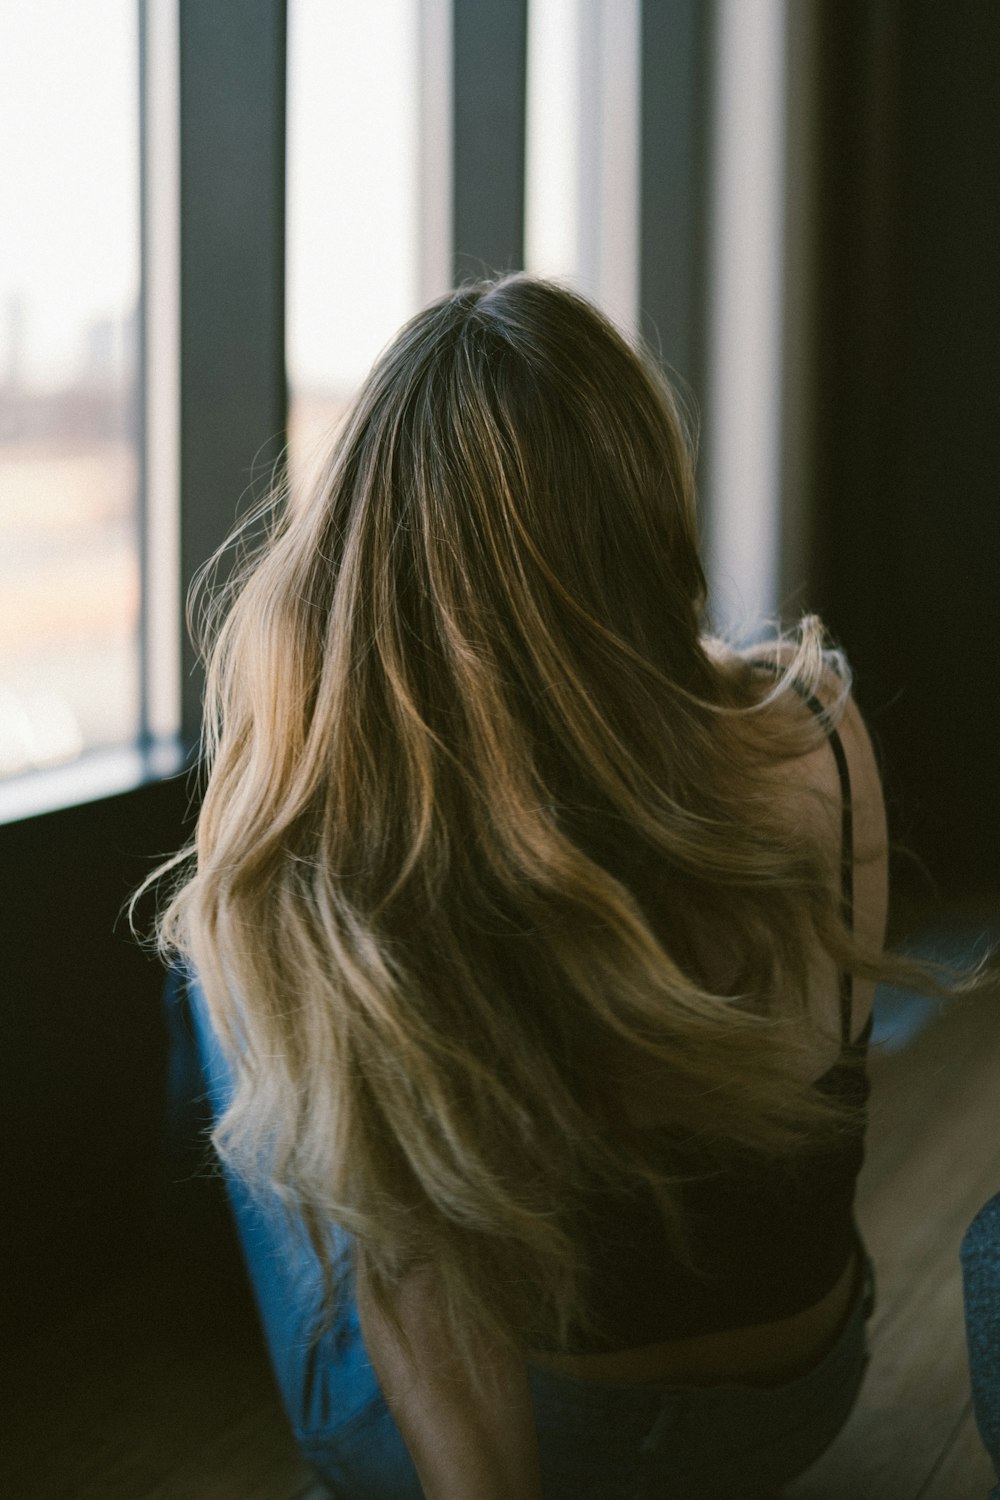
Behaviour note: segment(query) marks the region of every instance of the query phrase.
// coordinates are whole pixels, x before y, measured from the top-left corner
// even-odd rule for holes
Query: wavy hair
[[[805,1018],[779,1015],[778,997],[805,996],[807,951],[818,941],[843,969],[880,978],[889,961],[860,947],[840,920],[837,852],[775,810],[769,767],[817,746],[847,701],[848,672],[813,618],[802,623],[789,658],[766,679],[702,633],[706,587],[698,552],[692,448],[678,404],[658,368],[583,299],[555,285],[520,275],[460,289],[414,317],[380,357],[313,480],[275,513],[268,536],[213,607],[207,648],[206,789],[194,844],[170,862],[178,878],[157,930],[162,950],[193,962],[236,1077],[235,1096],[213,1137],[224,1159],[249,1181],[277,1188],[305,1216],[331,1285],[338,1279],[324,1225],[346,1228],[377,1305],[393,1322],[392,1291],[409,1267],[433,1263],[451,1331],[469,1357],[479,1337],[561,1348],[589,1324],[576,1222],[595,1184],[653,1188],[680,1254],[687,1242],[670,1140],[706,1153],[790,1152],[844,1119],[802,1076]],[[694,936],[721,911],[742,967],[725,994],[709,984]],[[668,1080],[656,1139],[632,1127],[622,1101],[640,1064]],[[823,692],[827,718],[767,712],[799,692]]]

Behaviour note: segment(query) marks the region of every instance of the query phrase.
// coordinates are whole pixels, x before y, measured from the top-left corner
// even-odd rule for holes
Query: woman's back
[[[604,1195],[587,1222],[592,1277],[605,1313],[606,1348],[562,1356],[537,1351],[532,1357],[547,1368],[593,1379],[779,1382],[814,1365],[843,1323],[861,1270],[852,1213],[855,1183],[862,1159],[863,1113],[868,1091],[864,1065],[874,988],[870,980],[851,983],[845,1009],[845,986],[836,966],[817,945],[810,964],[807,1012],[817,1027],[801,1065],[816,1087],[857,1110],[857,1126],[834,1143],[792,1161],[746,1162],[698,1175],[696,1151],[683,1193],[685,1212],[699,1228],[694,1268],[675,1257],[658,1224],[655,1205],[630,1193]],[[867,942],[883,942],[887,899],[887,848],[884,809],[877,768],[864,724],[851,704],[828,742],[797,760],[775,764],[774,796],[792,824],[813,819],[819,835],[838,848],[847,834],[851,864],[847,890],[853,924]],[[670,1124],[661,1100],[670,1087],[670,1076],[650,1071],[642,1055],[622,1049],[610,1066],[628,1080],[622,1091],[622,1110],[636,1129],[653,1132]],[[718,994],[734,993],[741,967],[721,914],[688,937],[702,979]],[[791,699],[778,712],[807,712],[804,704]]]
[[[831,869],[836,871],[837,894],[842,900],[845,786],[833,746],[839,740],[847,770],[852,852],[850,887],[853,930],[864,943],[879,947],[884,943],[888,898],[888,845],[885,808],[880,775],[868,732],[853,700],[848,699],[834,732],[793,760],[777,755],[766,774],[773,803],[790,829],[810,828],[831,853]],[[842,975],[835,961],[815,940],[810,946],[805,1002],[800,996],[787,996],[787,1015],[804,1019],[803,1031],[814,1047],[802,1055],[801,1067],[808,1078],[818,1078],[837,1061],[844,1040],[841,1022]],[[705,918],[689,936],[707,987],[720,995],[735,993],[743,959],[734,946],[723,905]],[[663,1111],[656,1106],[664,1086],[635,1077],[623,1099],[626,1107],[639,1125],[663,1124]],[[851,1040],[862,1032],[871,1014],[876,984],[873,980],[855,975],[852,979]],[[764,665],[791,660],[790,648],[778,641],[733,654],[734,659]],[[808,719],[816,714],[799,695],[793,695],[775,704],[771,710],[780,721]],[[820,689],[823,701],[829,700],[829,690]]]

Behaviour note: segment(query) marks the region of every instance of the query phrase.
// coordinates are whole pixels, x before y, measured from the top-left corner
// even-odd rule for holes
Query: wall
[[[162,971],[134,942],[120,908],[158,857],[183,843],[188,790],[184,777],[115,797],[0,827],[0,950],[3,954],[0,1134],[4,1149],[0,1210],[3,1235],[4,1322],[21,1328],[59,1312],[84,1287],[127,1273],[156,1230],[159,1201],[170,1170],[165,1158],[166,1036],[160,999]]]
[[[1000,66],[1000,9],[986,0],[963,0],[943,8],[928,0],[837,0],[822,12],[822,121],[817,410],[814,482],[813,572],[819,605],[856,662],[859,695],[884,753],[895,834],[925,861],[944,891],[1000,887],[1000,803],[995,699],[1000,655],[1000,423],[997,419],[1000,209],[1000,115],[995,98]],[[913,861],[900,863],[900,879],[924,884]]]

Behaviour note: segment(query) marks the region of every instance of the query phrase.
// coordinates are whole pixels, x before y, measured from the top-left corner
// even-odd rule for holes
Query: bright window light
[[[61,0],[5,0],[0,12],[0,201],[5,206],[0,224],[0,778],[70,761],[88,749],[131,742],[137,737],[139,706],[136,396],[136,315],[139,273],[137,8],[133,0],[88,0],[87,5],[67,5]]]

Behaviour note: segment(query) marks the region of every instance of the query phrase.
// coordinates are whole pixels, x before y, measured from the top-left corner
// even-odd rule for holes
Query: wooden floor
[[[234,1254],[215,1218],[198,1236],[196,1215],[128,1285],[109,1290],[22,1351],[6,1351],[4,1362],[13,1394],[5,1405],[0,1452],[0,1495],[15,1500],[317,1500],[320,1494],[287,1433]],[[985,1500],[993,1476],[971,1418],[957,1248],[965,1227],[986,1198],[1000,1188],[1000,996],[952,1003],[899,1049],[898,1045],[919,1012],[900,1012],[872,1056],[873,1112],[868,1159],[860,1189],[860,1221],[878,1272],[878,1306],[871,1325],[872,1359],[862,1396],[851,1420],[828,1454],[788,1491],[788,1500]]]
[[[877,1307],[870,1326],[872,1358],[859,1404],[841,1435],[822,1460],[787,1492],[789,1500],[984,1500],[995,1477],[976,1430],[970,1401],[958,1249],[965,1228],[985,1201],[1000,1189],[1000,993],[993,991],[972,1001],[953,1001],[898,1052],[890,1027],[870,1063],[873,1107],[867,1161],[859,1187],[859,1221],[877,1270]],[[897,1027],[905,1033],[910,1019],[903,1008]]]

